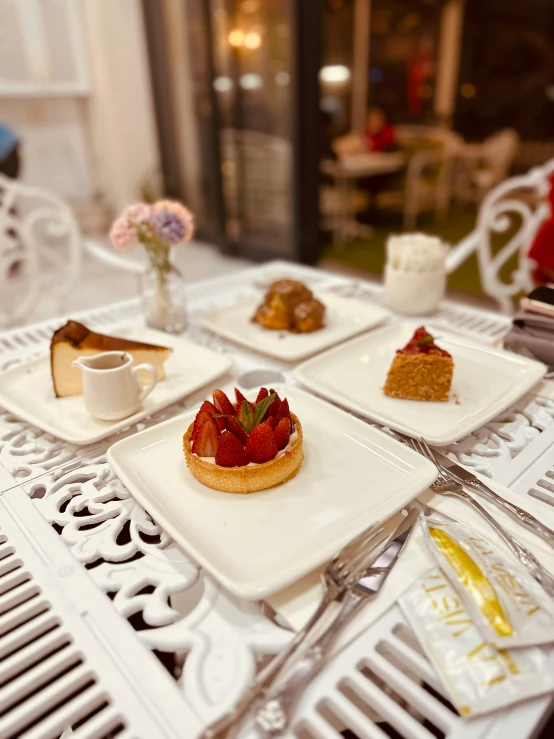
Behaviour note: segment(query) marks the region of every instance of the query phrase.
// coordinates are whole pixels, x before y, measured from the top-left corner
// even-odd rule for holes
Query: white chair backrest
[[[0,174],[0,328],[21,324],[42,298],[61,307],[63,299],[77,283],[81,270],[82,245],[79,229],[72,212],[66,203],[50,192],[25,185]]]
[[[517,153],[520,141],[519,136],[514,129],[507,128],[499,131],[486,139],[483,143],[483,157],[486,162],[487,168],[491,170],[495,175],[495,182],[499,181],[507,176],[513,161]]]
[[[554,172],[554,158],[542,166],[532,169],[526,174],[507,179],[490,190],[484,198],[479,209],[476,226],[472,232],[449,252],[446,261],[447,272],[451,273],[473,253],[477,254],[481,284],[484,292],[496,300],[504,313],[512,313],[514,309],[512,297],[522,292],[527,292],[533,288],[531,273],[534,265],[527,257],[529,249],[540,227],[550,215],[550,205],[547,199],[550,189],[550,177]],[[492,236],[508,232],[520,220],[517,230],[497,252],[493,251]],[[500,272],[504,265],[517,254],[517,266],[511,274],[511,281],[507,283],[500,279]]]
[[[437,126],[429,126],[414,124],[400,124],[395,127],[396,137],[400,143],[412,140],[426,140],[440,142],[443,148],[443,152],[446,157],[454,157],[462,139],[460,135],[451,130]]]

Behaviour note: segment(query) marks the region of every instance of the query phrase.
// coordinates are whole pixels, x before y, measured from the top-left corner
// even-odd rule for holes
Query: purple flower
[[[153,209],[155,213],[169,211],[178,217],[184,225],[185,231],[182,239],[179,243],[184,244],[190,240],[194,233],[194,220],[192,214],[184,205],[177,201],[171,200],[160,200],[154,204]]]
[[[179,216],[175,213],[164,209],[155,213],[151,220],[151,223],[160,239],[161,239],[173,245],[181,243],[185,236],[185,225]]]

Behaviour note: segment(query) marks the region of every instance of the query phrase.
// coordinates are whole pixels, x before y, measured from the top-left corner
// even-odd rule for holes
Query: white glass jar
[[[141,278],[141,288],[144,311],[147,326],[169,333],[176,334],[184,332],[187,327],[187,318],[185,294],[185,282],[176,268],[172,264],[168,270],[161,272],[151,267],[147,269]]]
[[[444,297],[446,285],[446,275],[444,266],[437,270],[427,272],[407,271],[399,269],[387,264],[385,268],[385,301],[388,307],[395,312],[406,315],[430,315],[438,309],[440,301]]]

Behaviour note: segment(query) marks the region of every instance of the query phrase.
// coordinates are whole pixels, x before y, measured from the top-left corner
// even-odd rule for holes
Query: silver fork
[[[331,603],[340,599],[354,576],[363,569],[371,554],[388,537],[384,536],[378,538],[385,528],[378,522],[367,528],[351,541],[330,561],[322,574],[323,596],[317,609],[303,629],[299,631],[286,649],[275,656],[258,674],[233,707],[203,731],[198,739],[225,739],[230,728],[236,728],[238,722],[247,712],[256,700],[264,697],[271,683],[292,655],[297,650],[326,611]]]
[[[421,453],[437,467],[438,473],[437,479],[431,486],[432,490],[437,494],[455,497],[463,500],[478,511],[505,542],[516,557],[531,573],[549,595],[554,598],[554,576],[544,568],[534,555],[497,522],[493,516],[483,506],[464,490],[462,485],[451,477],[446,469],[436,462],[431,449],[423,439],[417,440],[411,439],[410,442],[415,451]]]

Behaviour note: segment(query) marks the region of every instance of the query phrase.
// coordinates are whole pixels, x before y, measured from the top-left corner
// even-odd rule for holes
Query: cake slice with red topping
[[[183,437],[183,449],[187,465],[194,476],[206,486],[223,492],[240,493],[251,493],[279,485],[297,474],[303,462],[303,434],[299,419],[291,412],[286,398],[281,399],[275,391],[261,388],[253,402],[247,399],[236,389],[237,402],[233,404],[222,390],[213,391],[213,403],[205,400]]]
[[[413,336],[404,348],[397,350],[387,376],[384,391],[387,396],[404,399],[427,401],[439,401],[443,402],[448,401],[452,382],[454,363],[450,353],[436,345],[434,338],[422,325],[415,332]]]

